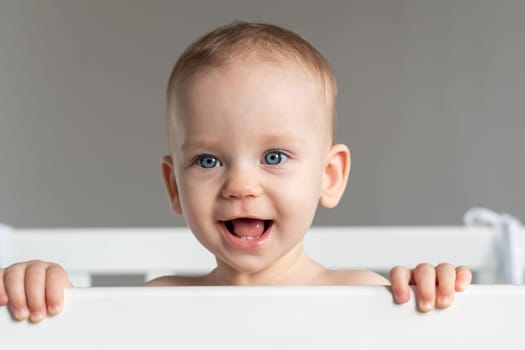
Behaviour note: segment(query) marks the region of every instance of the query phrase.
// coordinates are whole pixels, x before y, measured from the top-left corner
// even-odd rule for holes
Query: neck
[[[314,261],[307,255],[301,243],[292,250],[269,266],[259,271],[253,272],[240,271],[235,269],[221,261],[217,260],[217,267],[207,277],[209,284],[216,285],[235,285],[240,286],[273,285],[306,285],[322,272],[326,269]]]

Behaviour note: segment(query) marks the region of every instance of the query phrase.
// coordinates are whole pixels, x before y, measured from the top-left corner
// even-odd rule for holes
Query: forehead
[[[248,128],[256,121],[259,128],[263,127],[269,130],[279,130],[280,126],[293,124],[298,128],[302,126],[320,133],[329,133],[331,116],[324,99],[323,88],[318,78],[299,65],[284,61],[271,61],[252,58],[244,58],[219,67],[211,67],[200,71],[179,85],[174,93],[176,99],[174,113],[170,127],[181,137],[181,132],[191,129],[207,129],[217,127],[226,123],[233,125],[241,124]]]

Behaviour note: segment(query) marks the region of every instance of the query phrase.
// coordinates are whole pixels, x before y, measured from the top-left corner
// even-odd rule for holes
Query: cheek
[[[282,209],[282,217],[286,218],[285,224],[287,228],[286,232],[296,232],[302,234],[308,231],[312,223],[318,206],[319,198],[310,191],[305,190],[295,194],[290,194],[290,198],[294,198],[286,203],[286,207]]]
[[[307,219],[309,225],[317,208],[320,197],[321,189],[322,175],[316,163],[316,166],[305,167],[301,169],[299,174],[288,179],[284,185],[282,183],[278,188],[282,189],[279,193],[281,205],[281,210],[290,217],[294,217],[303,219]]]
[[[181,204],[186,223],[199,242],[208,249],[210,249],[209,242],[208,243],[209,238],[206,234],[210,229],[210,218],[213,217],[213,205],[214,201],[210,199],[211,193],[203,186],[196,186],[191,183],[183,182],[180,189],[181,199]]]
[[[197,216],[201,213],[207,212],[206,210],[213,202],[209,199],[214,197],[214,188],[209,186],[206,181],[198,181],[190,176],[182,176],[179,185],[179,189],[180,201],[182,208],[187,220],[191,220],[195,216]]]
[[[211,202],[210,198],[213,196],[212,189],[208,188],[208,187],[201,183],[199,184],[194,181],[188,180],[190,181],[182,181],[180,191],[181,201],[181,205],[187,216],[192,215],[196,211],[201,211],[206,209]]]

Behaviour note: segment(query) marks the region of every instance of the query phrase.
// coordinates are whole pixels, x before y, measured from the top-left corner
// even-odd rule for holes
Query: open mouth
[[[237,219],[224,221],[224,225],[229,233],[234,236],[242,240],[249,241],[259,240],[268,232],[270,228],[273,224],[273,220],[266,220],[250,218],[239,218]]]

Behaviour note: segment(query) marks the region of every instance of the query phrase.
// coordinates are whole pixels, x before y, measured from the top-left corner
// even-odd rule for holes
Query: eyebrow
[[[220,143],[221,142],[211,142],[207,140],[198,140],[194,141],[186,141],[182,144],[181,149],[185,151],[189,149],[213,149],[217,147]]]
[[[260,138],[263,142],[268,143],[273,143],[294,142],[300,142],[305,137],[299,137],[301,136],[296,133],[292,133],[289,132],[285,133],[275,133],[263,135],[262,134]]]
[[[308,141],[306,137],[302,137],[298,132],[281,132],[277,131],[274,132],[258,135],[254,138],[255,142],[261,143],[270,147],[290,147],[297,144],[303,144]],[[201,139],[188,139],[183,142],[180,149],[184,152],[197,150],[210,151],[222,148],[223,143],[222,139],[215,140],[203,138]]]
[[[296,133],[290,132],[283,133],[270,133],[257,136],[256,140],[263,143],[268,144],[275,144],[277,145],[285,143],[290,143],[303,142],[304,138]],[[202,139],[200,140],[189,140],[183,143],[181,147],[182,150],[186,151],[189,149],[213,149],[217,148],[221,146],[221,141],[207,140]]]

